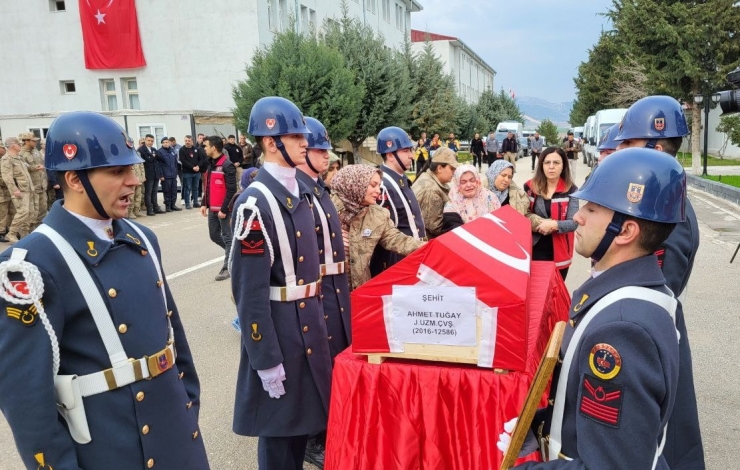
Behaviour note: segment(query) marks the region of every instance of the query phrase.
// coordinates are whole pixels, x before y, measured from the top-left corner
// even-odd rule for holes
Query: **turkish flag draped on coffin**
[[[89,69],[121,69],[142,67],[146,65],[140,39],[136,9],[134,0],[79,0],[79,6],[84,45],[85,67]]]

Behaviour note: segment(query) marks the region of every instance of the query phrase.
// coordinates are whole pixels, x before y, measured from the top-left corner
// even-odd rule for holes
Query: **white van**
[[[594,160],[598,161],[598,150],[596,150],[599,146],[601,137],[604,132],[615,124],[620,123],[627,111],[627,108],[620,108],[618,109],[607,109],[598,111],[595,116],[593,128],[593,135],[595,143],[594,146]]]
[[[523,125],[521,122],[511,121],[503,121],[498,124],[496,129],[496,133],[506,133],[509,131],[513,132],[517,137],[517,138],[522,137],[523,131]]]
[[[587,119],[584,125],[584,142],[583,146],[584,162],[589,166],[593,166],[593,162],[598,159],[594,157],[595,151],[593,135],[593,127],[595,116],[591,114]]]

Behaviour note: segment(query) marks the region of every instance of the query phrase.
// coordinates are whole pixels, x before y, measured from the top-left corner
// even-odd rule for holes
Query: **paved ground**
[[[228,282],[216,282],[212,280],[220,268],[222,252],[208,239],[206,220],[193,210],[139,219],[157,233],[163,250],[163,260],[170,284],[185,324],[202,384],[201,427],[214,470],[233,470],[256,469],[256,440],[234,435],[231,430],[236,369],[239,358],[239,337],[229,324],[235,315]],[[740,431],[740,382],[735,354],[740,330],[737,314],[740,303],[740,259],[729,265],[729,260],[740,239],[740,207],[690,189],[690,196],[699,218],[702,240],[685,300],[685,310],[694,359],[695,379],[699,400],[699,407],[709,470],[736,468],[736,432]],[[0,418],[0,470],[17,470],[23,468],[17,456],[11,435],[4,420]],[[589,263],[576,255],[567,283],[571,291],[589,276]],[[516,180],[521,184],[531,176],[529,159],[520,160]],[[589,170],[579,162],[577,182],[581,182]]]

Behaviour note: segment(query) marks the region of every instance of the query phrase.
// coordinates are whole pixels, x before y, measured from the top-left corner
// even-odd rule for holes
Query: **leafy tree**
[[[403,55],[396,54],[387,49],[382,38],[376,34],[371,26],[363,25],[359,18],[350,17],[347,3],[343,1],[341,18],[327,20],[324,25],[324,40],[328,46],[340,52],[346,69],[354,71],[355,85],[364,90],[360,105],[356,108],[359,113],[359,117],[347,137],[353,148],[353,155],[358,155],[359,148],[368,136],[375,136],[383,128],[389,126],[408,127],[412,110],[411,101],[413,89],[408,70],[404,65]]]
[[[251,64],[246,67],[246,80],[237,83],[233,90],[235,105],[234,113],[237,127],[246,131],[252,106],[260,98],[273,95],[286,97],[296,104],[305,115],[317,118],[326,126],[331,138],[336,141],[346,138],[355,127],[359,117],[360,106],[364,91],[361,85],[356,83],[354,73],[344,66],[344,60],[339,52],[318,41],[312,36],[302,35],[290,29],[276,35],[271,45],[266,49],[256,51]]]
[[[457,112],[457,116],[454,127],[449,128],[461,139],[472,139],[475,133],[486,134],[490,128],[488,121],[484,118],[478,110],[477,104],[468,103],[462,98],[458,97],[458,102],[456,108]]]
[[[724,149],[726,148],[728,141],[732,142],[735,145],[740,145],[740,114],[730,114],[732,115],[722,116],[720,120],[720,124],[716,127],[716,131],[726,135],[720,154],[720,158],[722,158]]]
[[[495,93],[491,90],[487,90],[482,93],[476,106],[476,112],[482,119],[483,128],[481,132],[484,133],[495,129],[500,122],[505,121],[514,121],[523,122],[523,115],[515,100],[508,95],[502,88],[499,93]]]
[[[444,72],[444,67],[441,61],[434,53],[433,45],[430,40],[425,41],[423,52],[418,56],[412,53],[410,43],[407,39],[404,48],[404,62],[408,69],[414,92],[411,102],[412,109],[411,114],[412,121],[408,131],[417,139],[422,132],[438,132],[442,134],[452,131],[459,132],[459,128],[456,121],[460,111],[467,111],[465,108],[461,109],[456,92],[454,79],[451,75]]]
[[[541,123],[536,129],[536,132],[538,132],[544,137],[546,141],[549,146],[558,146],[559,144],[558,129],[556,125],[548,119],[544,119]]]
[[[725,87],[725,75],[737,65],[740,58],[740,36],[737,31],[740,20],[740,9],[736,5],[736,0],[679,1],[675,0],[612,0],[612,6],[606,14],[623,42],[645,68],[651,93],[670,95],[692,104],[694,94],[705,94]],[[699,148],[699,133],[695,131],[692,135],[692,165],[695,175],[699,172],[700,157]],[[693,112],[692,117],[692,128],[701,129],[701,112]]]

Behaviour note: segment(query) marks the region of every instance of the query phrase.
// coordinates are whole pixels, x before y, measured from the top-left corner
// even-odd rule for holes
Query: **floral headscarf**
[[[369,185],[372,178],[375,174],[381,174],[380,170],[370,165],[362,164],[356,164],[343,167],[336,174],[332,180],[332,191],[342,202],[345,208],[339,214],[340,221],[345,229],[349,227],[351,220],[365,208],[363,202]]]
[[[486,173],[489,190],[495,194],[500,203],[503,203],[508,195],[509,188],[502,190],[498,190],[495,186],[495,180],[497,176],[507,168],[511,167],[513,170],[513,164],[505,160],[501,159],[495,161],[488,169]]]
[[[471,221],[502,207],[496,195],[481,185],[480,176],[475,166],[469,164],[465,164],[457,168],[454,173],[449,194],[449,202],[445,204],[444,212],[457,212],[461,217],[464,223]],[[468,198],[462,195],[459,188],[459,182],[463,175],[468,172],[473,173],[478,181],[478,190],[472,197]]]

